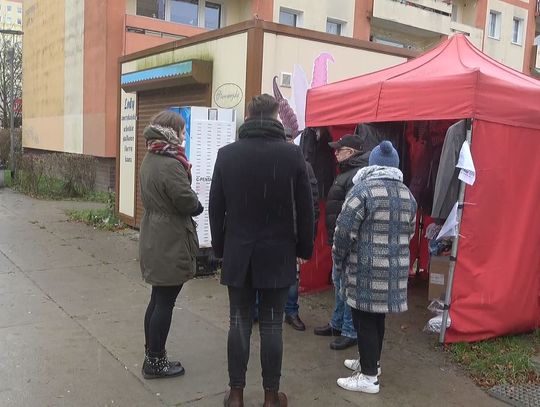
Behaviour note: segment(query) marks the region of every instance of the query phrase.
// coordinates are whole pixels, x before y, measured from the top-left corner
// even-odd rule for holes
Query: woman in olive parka
[[[196,225],[192,218],[202,213],[203,208],[191,186],[191,165],[187,159],[183,145],[185,134],[185,123],[180,115],[171,111],[162,111],[153,117],[143,133],[148,150],[140,169],[140,181],[141,195],[144,211],[140,227],[140,241],[139,248],[141,272],[144,280],[153,287],[151,297],[144,319],[146,349],[142,372],[144,378],[149,379],[179,376],[185,373],[180,362],[173,362],[168,360],[165,347],[176,299],[184,283],[194,276],[198,243]]]

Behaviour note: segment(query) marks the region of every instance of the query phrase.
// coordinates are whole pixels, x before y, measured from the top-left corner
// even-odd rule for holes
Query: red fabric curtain
[[[450,313],[452,323],[446,337],[447,342],[475,341],[507,334],[525,332],[540,326],[540,226],[538,222],[538,207],[540,200],[540,161],[537,156],[540,149],[540,130],[526,129],[476,120],[473,127],[472,153],[477,175],[475,185],[467,187],[461,228],[459,248],[454,280]]]

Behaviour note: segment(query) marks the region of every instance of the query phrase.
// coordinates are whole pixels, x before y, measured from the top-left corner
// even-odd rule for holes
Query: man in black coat
[[[326,224],[330,246],[332,246],[337,217],[340,213],[347,194],[353,185],[352,179],[359,169],[368,165],[370,151],[364,151],[362,136],[356,135],[346,135],[336,142],[329,143],[330,147],[334,149],[340,171],[328,193],[326,205]],[[324,336],[339,336],[330,343],[330,349],[341,350],[356,345],[357,341],[357,334],[353,324],[351,310],[344,300],[340,293],[341,281],[337,278],[333,269],[332,276],[335,288],[335,307],[331,321],[324,326],[315,328],[314,334]]]
[[[243,391],[248,361],[256,292],[259,292],[259,318],[261,342],[261,358],[265,399],[265,406],[285,405],[286,395],[278,393],[281,373],[283,312],[289,288],[296,280],[296,264],[310,258],[313,250],[313,205],[310,186],[303,156],[299,147],[286,142],[283,125],[277,120],[278,102],[271,96],[265,94],[253,98],[248,107],[248,117],[239,130],[238,141],[220,149],[216,160],[210,194],[209,213],[213,247],[216,257],[222,258],[221,283],[228,286],[230,307],[230,326],[228,340],[228,366],[231,390],[226,394],[225,405],[243,406]]]

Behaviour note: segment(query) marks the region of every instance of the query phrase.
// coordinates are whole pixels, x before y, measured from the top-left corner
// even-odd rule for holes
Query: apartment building
[[[0,28],[7,30],[14,30],[21,31],[23,24],[23,4],[22,0],[0,0]]]
[[[536,34],[540,32],[535,21],[538,10],[537,0],[227,0],[48,0],[25,0],[22,12],[24,18],[23,97],[25,104],[23,115],[23,147],[30,149],[86,154],[98,157],[101,165],[97,183],[103,188],[113,188],[117,145],[119,77],[118,58],[173,41],[255,19],[393,47],[404,50],[423,51],[455,32],[465,33],[483,51],[505,64],[527,73],[535,73],[540,63],[534,43]],[[11,4],[10,14],[4,17],[16,22],[21,2],[0,0],[0,13]]]

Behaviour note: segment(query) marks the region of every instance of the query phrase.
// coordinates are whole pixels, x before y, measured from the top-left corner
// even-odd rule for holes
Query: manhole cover
[[[492,396],[513,406],[520,407],[540,407],[540,385],[534,384],[526,384],[524,385],[499,385],[492,388],[487,392]]]

